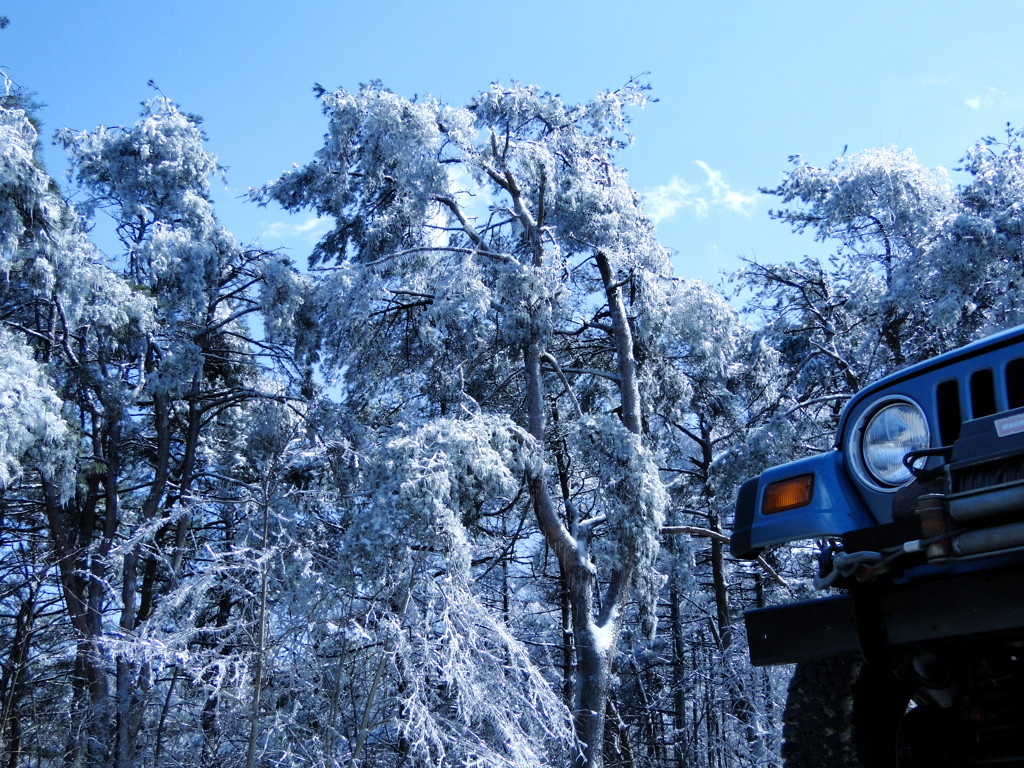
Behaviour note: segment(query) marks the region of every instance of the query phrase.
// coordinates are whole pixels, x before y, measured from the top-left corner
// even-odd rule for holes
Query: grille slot
[[[1024,406],[1024,359],[1016,359],[1009,362],[1006,367],[1006,375],[1005,373],[1008,404],[1009,409],[1017,408]]]
[[[996,413],[996,398],[994,377],[991,369],[986,368],[974,372],[970,378],[971,416],[975,419],[991,415]]]
[[[940,439],[941,445],[948,446],[952,445],[959,436],[961,424],[963,420],[960,406],[959,385],[958,380],[952,379],[940,383],[936,389],[937,415]]]
[[[936,415],[939,439],[942,445],[950,446],[959,438],[961,425],[964,421],[981,418],[1024,406],[1024,358],[1016,358],[1007,362],[1005,366],[982,367],[954,379],[948,379],[937,384],[935,390]]]

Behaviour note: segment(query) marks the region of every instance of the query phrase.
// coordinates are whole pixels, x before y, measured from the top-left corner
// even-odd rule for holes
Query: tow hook
[[[861,551],[849,553],[843,552],[836,544],[832,543],[822,547],[819,553],[819,569],[813,580],[815,588],[821,590],[832,587],[841,578],[853,578],[862,583],[869,583],[888,570],[889,558],[879,552],[869,551]]]

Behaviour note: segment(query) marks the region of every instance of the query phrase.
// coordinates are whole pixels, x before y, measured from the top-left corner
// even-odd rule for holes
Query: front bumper
[[[942,641],[980,639],[993,636],[1019,634],[1024,640],[1024,566],[1011,569],[980,571],[940,579],[860,590],[856,593],[753,610],[746,613],[745,618],[751,661],[758,666],[784,664],[845,655],[872,655],[880,650],[923,645]]]

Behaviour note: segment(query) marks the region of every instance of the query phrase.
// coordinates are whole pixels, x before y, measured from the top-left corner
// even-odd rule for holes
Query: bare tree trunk
[[[122,655],[116,660],[116,768],[135,768],[138,738],[143,724],[143,708],[145,695],[150,685],[148,663],[144,660],[138,662]],[[131,637],[137,626],[136,616],[138,565],[138,548],[125,555],[122,571],[122,611],[120,625],[124,638]]]
[[[99,496],[100,480],[95,475],[88,478],[86,489],[79,489],[79,496],[70,501],[67,510],[60,502],[55,488],[44,478],[41,483],[46,509],[50,540],[56,556],[60,586],[69,620],[76,637],[76,649],[71,683],[73,704],[72,716],[78,729],[69,735],[66,762],[72,765],[108,763],[109,717],[109,689],[101,646],[102,628],[99,610],[106,577],[103,553],[99,546],[94,553],[89,551],[96,521],[95,509]]]
[[[21,702],[28,690],[27,665],[33,620],[36,614],[37,582],[22,602],[15,621],[14,634],[8,661],[4,666],[4,674],[0,686],[0,691],[4,692],[2,716],[0,720],[0,739],[6,738],[7,768],[17,768],[22,752],[22,729]]]
[[[672,674],[671,678],[673,703],[672,722],[674,732],[672,740],[675,760],[678,765],[683,765],[685,751],[679,740],[684,738],[687,726],[685,684],[685,671],[686,651],[680,606],[680,598],[678,590],[673,581],[670,591],[670,628],[673,652],[672,657]]]
[[[220,700],[220,692],[217,688],[209,691],[200,716],[200,726],[202,733],[202,738],[201,760],[203,764],[215,768],[223,763],[218,753],[219,749],[220,730],[217,712]],[[227,625],[235,602],[229,589],[222,588],[217,604],[218,609],[211,625],[216,629],[220,629]]]
[[[574,698],[574,681],[576,673],[576,669],[573,636],[573,626],[569,588],[564,575],[560,569],[560,599],[562,638],[562,686],[563,698],[567,706],[572,706]]]
[[[731,616],[731,608],[725,571],[724,543],[717,537],[710,537],[713,587],[716,607],[716,619],[721,650],[726,652],[732,644],[733,634]],[[712,530],[720,531],[720,525],[716,517],[712,517],[711,524]]]
[[[171,677],[160,713],[155,734],[155,743],[153,755],[153,765],[160,766],[165,726],[175,688],[180,672],[179,668],[175,667]]]
[[[634,344],[631,328],[621,294],[621,286],[616,282],[609,260],[604,252],[598,251],[595,256],[601,275],[612,320],[618,372],[622,420],[627,429],[635,435],[640,435],[642,430],[642,419]]]
[[[252,706],[246,756],[246,768],[253,768],[255,764],[256,749],[259,733],[260,710],[265,661],[266,629],[267,623],[266,619],[268,592],[268,575],[269,565],[265,560],[261,567],[260,600],[258,608],[257,641],[252,697]],[[269,539],[269,520],[270,500],[267,485],[269,478],[264,478],[262,504],[262,525],[261,544],[262,556],[266,558]]]
[[[577,734],[585,748],[575,765],[590,768],[600,768],[604,765],[603,746],[610,680],[610,657],[613,645],[610,637],[613,627],[599,627],[594,620],[593,611],[594,579],[580,567],[569,578],[577,663],[577,674],[574,701],[574,717]]]
[[[379,661],[369,688],[364,706],[356,743],[353,748],[349,760],[349,765],[353,768],[360,765],[362,752],[370,732],[371,718],[376,702],[377,693],[388,661],[396,649],[393,640],[383,648]],[[410,574],[409,580],[403,591],[396,597],[392,610],[396,617],[402,617],[408,608],[416,581],[418,564],[414,564]]]

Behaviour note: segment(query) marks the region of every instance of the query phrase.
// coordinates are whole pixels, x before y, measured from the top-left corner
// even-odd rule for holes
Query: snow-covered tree
[[[162,600],[188,589],[196,572],[188,556],[208,528],[226,487],[232,487],[233,426],[249,403],[275,395],[281,387],[264,387],[245,317],[258,309],[256,291],[265,257],[238,247],[213,216],[207,179],[217,161],[205,151],[197,122],[162,97],[147,104],[140,122],[131,128],[102,128],[90,133],[60,133],[85,194],[85,213],[104,207],[113,217],[126,250],[109,261],[89,242],[83,218],[65,200],[39,161],[38,140],[32,117],[19,107],[0,107],[0,343],[6,364],[0,378],[4,434],[0,450],[0,493],[4,493],[5,538],[31,537],[34,549],[4,544],[8,556],[40,557],[52,565],[34,589],[19,592],[24,607],[14,624],[10,650],[23,659],[34,655],[21,615],[33,618],[43,604],[53,628],[50,595],[60,593],[73,639],[69,663],[45,677],[73,717],[60,742],[36,747],[65,757],[67,764],[137,765],[151,734],[144,726],[163,658],[148,652],[166,640],[146,627]],[[4,728],[14,738],[28,666],[15,664],[21,683],[8,675]],[[169,631],[187,644],[189,632]]]
[[[930,286],[923,278],[923,267],[945,219],[955,206],[954,188],[946,171],[924,169],[910,151],[884,148],[841,157],[825,168],[815,168],[793,158],[793,168],[779,186],[766,191],[779,197],[784,205],[770,214],[799,232],[811,231],[817,240],[836,244],[836,252],[828,265],[812,259],[775,268],[756,265],[748,272],[749,282],[758,288],[762,301],[773,301],[792,329],[802,326],[807,330],[791,334],[805,339],[802,354],[820,370],[822,361],[834,370],[848,388],[907,364],[930,351]]]
[[[5,274],[0,304],[11,361],[23,360],[11,397],[15,418],[27,416],[35,447],[46,449],[31,463],[24,462],[20,499],[9,517],[23,526],[42,525],[46,531],[77,648],[72,683],[80,736],[75,748],[83,760],[104,755],[105,730],[109,712],[101,638],[102,619],[116,526],[102,524],[117,515],[121,463],[114,446],[119,443],[131,400],[133,361],[140,357],[151,320],[149,299],[137,296],[103,261],[86,238],[80,218],[60,197],[56,185],[38,162],[38,141],[34,126],[24,109],[0,109],[0,164],[0,220],[3,224],[0,260]],[[46,444],[63,432],[62,445]],[[11,438],[16,442],[23,437],[12,425]]]
[[[209,177],[218,170],[216,159],[206,149],[198,118],[183,113],[165,97],[146,102],[139,122],[128,128],[99,128],[90,132],[61,131],[58,138],[70,154],[75,176],[85,194],[85,211],[105,210],[113,219],[124,250],[120,257],[126,283],[152,306],[152,321],[142,349],[126,370],[132,388],[124,393],[117,432],[111,436],[109,450],[117,454],[116,471],[135,489],[106,507],[107,526],[117,537],[135,529],[129,545],[120,546],[119,632],[127,638],[139,635],[161,601],[172,592],[189,589],[195,571],[189,556],[211,525],[223,538],[207,545],[213,552],[238,546],[231,536],[245,534],[232,522],[231,491],[237,484],[232,431],[242,428],[241,415],[251,403],[277,396],[279,388],[261,381],[260,356],[245,319],[260,309],[256,290],[261,281],[265,254],[241,248],[216,220],[210,198]],[[116,764],[134,765],[140,749],[140,726],[152,685],[153,667],[143,654],[119,651],[116,655]],[[202,726],[216,728],[208,717]]]
[[[811,400],[832,394],[850,393],[885,373],[970,341],[983,333],[1019,322],[1020,205],[1022,158],[1018,132],[1008,129],[1005,141],[987,137],[968,150],[959,169],[967,175],[967,182],[955,185],[948,171],[923,168],[910,151],[891,148],[867,150],[837,159],[826,168],[812,167],[797,159],[781,184],[766,191],[779,197],[783,204],[772,216],[836,248],[828,259],[805,258],[801,263],[751,264],[739,274],[741,282],[754,291],[754,305],[776,333],[777,344],[791,359],[798,399]]]
[[[460,467],[461,434],[483,429],[477,440],[506,446],[489,472],[519,484],[534,512],[536,528],[558,561],[570,603],[575,673],[574,716],[583,751],[580,764],[600,766],[611,662],[627,604],[639,598],[648,617],[661,582],[653,567],[667,498],[643,429],[649,410],[632,317],[655,296],[649,287],[667,276],[669,262],[614,156],[628,142],[625,108],[644,103],[643,89],[633,84],[577,106],[531,87],[495,85],[463,108],[399,97],[379,85],[320,94],[329,123],[327,140],[310,164],[286,174],[259,194],[292,210],[308,207],[336,221],[313,255],[317,316],[329,376],[338,376],[344,404],[386,445],[409,430],[444,428],[452,447],[439,446],[424,460],[415,486],[401,486],[384,499],[377,484],[364,522],[381,542],[394,542],[393,563],[412,562],[417,549],[443,550],[453,572],[472,560],[463,542],[480,501],[450,492],[450,477],[482,470]],[[399,514],[395,508],[408,492],[413,506]]]
[[[1021,270],[1024,251],[1024,219],[1021,200],[1024,193],[1024,156],[1021,145],[1022,131],[1007,126],[1005,138],[986,137],[967,150],[958,169],[968,174],[966,182],[957,188],[958,206],[944,220],[940,238],[930,254],[922,279],[937,289],[932,310],[935,321],[951,345],[963,343],[985,333],[1020,323],[1024,307],[1021,300]]]
[[[662,653],[666,674],[641,662],[651,651],[633,650],[635,673],[645,679],[645,698],[663,697],[657,706],[646,705],[650,725],[666,731],[663,741],[678,761],[702,765],[709,745],[735,765],[758,765],[767,759],[774,745],[764,727],[772,720],[757,703],[767,694],[765,681],[750,675],[742,633],[734,628],[742,608],[751,603],[751,584],[771,586],[774,573],[767,563],[750,574],[736,568],[727,556],[728,533],[739,483],[769,465],[788,457],[792,439],[784,404],[783,374],[778,356],[723,297],[698,281],[675,279],[663,282],[659,314],[637,317],[637,326],[644,328],[644,354],[651,360],[645,367],[659,393],[650,428],[672,499],[664,530],[666,535],[661,567],[669,576],[661,603],[668,608],[664,628],[652,650]]]

